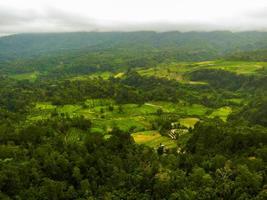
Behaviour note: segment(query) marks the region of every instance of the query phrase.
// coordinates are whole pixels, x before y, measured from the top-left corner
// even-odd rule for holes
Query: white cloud
[[[102,31],[121,30],[125,31],[130,30],[156,30],[160,31],[173,30],[187,31],[194,30],[222,30],[226,29],[231,30],[267,30],[267,13],[267,0],[22,0],[7,0],[9,1],[0,0],[0,33],[57,31],[87,31],[98,30]]]

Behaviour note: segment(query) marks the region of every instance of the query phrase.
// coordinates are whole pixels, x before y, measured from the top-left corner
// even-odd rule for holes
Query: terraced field
[[[260,73],[267,68],[267,63],[265,62],[251,62],[231,61],[207,61],[203,62],[183,62],[163,64],[159,64],[159,65],[153,68],[143,69],[138,70],[138,71],[141,75],[148,76],[155,76],[163,78],[173,79],[178,81],[180,82],[192,84],[206,84],[205,82],[191,81],[188,79],[186,75],[191,72],[201,69],[221,69],[227,71],[234,72],[234,73],[247,75],[256,74]]]
[[[27,119],[30,123],[39,120],[49,119],[54,112],[63,115],[71,117],[78,116],[83,116],[89,119],[93,122],[92,132],[107,133],[106,137],[108,137],[108,133],[113,127],[117,127],[122,130],[131,132],[136,142],[142,144],[155,147],[163,142],[166,146],[172,146],[177,144],[166,136],[161,136],[157,130],[153,130],[153,126],[151,122],[158,117],[157,111],[161,109],[164,114],[173,114],[179,118],[178,122],[184,127],[189,128],[193,128],[195,124],[199,121],[205,120],[205,118],[211,118],[218,117],[225,121],[234,108],[230,106],[225,106],[217,109],[207,107],[201,104],[191,104],[181,101],[177,103],[162,101],[157,101],[147,102],[142,105],[132,104],[128,104],[118,105],[114,100],[108,99],[89,99],[81,104],[58,106],[53,105],[49,102],[38,102],[32,110]],[[202,82],[192,81],[188,79],[187,74],[196,70],[203,69],[221,69],[239,74],[257,74],[260,70],[264,70],[267,66],[265,62],[241,62],[219,61],[208,61],[204,62],[184,62],[159,64],[155,67],[143,69],[137,69],[138,73],[143,76],[153,76],[176,80],[181,83],[202,85],[208,83]],[[83,80],[95,77],[101,77],[105,80],[111,76],[122,79],[126,72],[120,71],[115,72],[99,72],[91,74],[76,76],[70,80]],[[15,75],[11,77],[22,81],[25,79],[33,81],[37,78],[39,72],[34,72],[36,73]],[[228,99],[229,103],[237,106],[245,103],[244,100],[238,96]],[[66,139],[73,138],[80,139],[79,132],[76,137],[74,129]]]
[[[143,144],[152,147],[157,147],[161,144],[162,144],[168,148],[172,148],[176,146],[176,140],[171,140],[169,137],[163,136],[158,132],[156,131],[146,131],[142,132],[138,132],[133,134],[132,135],[136,143],[141,144]]]
[[[60,115],[69,116],[67,117],[83,116],[89,119],[93,122],[92,132],[103,133],[108,133],[113,127],[117,127],[125,131],[129,131],[132,133],[134,138],[137,143],[144,144],[152,147],[156,147],[161,143],[168,147],[173,147],[177,143],[170,138],[165,136],[161,136],[158,131],[154,130],[151,121],[157,118],[157,111],[160,107],[163,111],[163,113],[172,113],[178,116],[183,116],[177,121],[183,126],[189,128],[193,128],[195,124],[201,119],[203,119],[208,111],[212,113],[208,116],[211,118],[218,116],[225,121],[228,115],[231,111],[231,107],[224,107],[216,110],[212,110],[202,105],[195,104],[191,105],[180,104],[176,104],[168,102],[148,102],[142,105],[132,104],[117,105],[113,100],[107,99],[90,99],[79,105],[73,105],[55,106],[48,102],[40,102],[35,105],[27,119],[30,123],[35,121],[49,119],[55,112]],[[79,141],[81,135],[79,130],[75,136],[76,131],[74,128],[66,137],[66,141]]]

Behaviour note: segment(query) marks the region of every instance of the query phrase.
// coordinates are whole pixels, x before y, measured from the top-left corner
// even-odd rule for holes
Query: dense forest
[[[60,74],[64,73],[73,74],[87,73],[100,70],[115,70],[122,69],[126,67],[151,67],[159,63],[175,61],[202,61],[222,58],[226,57],[230,60],[244,60],[265,61],[267,45],[267,33],[263,32],[240,32],[242,33],[222,32],[189,32],[185,33],[179,32],[166,32],[162,33],[152,32],[130,32],[126,33],[120,32],[113,32],[101,33],[95,32],[85,33],[58,33],[36,34],[21,34],[8,36],[0,38],[0,70],[4,72],[21,73],[35,70]],[[7,69],[6,65],[10,66]]]
[[[244,32],[240,33],[222,32],[190,32],[186,33],[174,32],[159,33],[153,32],[109,33],[85,33],[22,34],[0,37],[0,199],[34,200],[39,199],[55,200],[80,199],[167,199],[189,200],[202,199],[249,200],[247,199],[262,200],[267,199],[267,66],[266,60],[267,42],[267,32]]]

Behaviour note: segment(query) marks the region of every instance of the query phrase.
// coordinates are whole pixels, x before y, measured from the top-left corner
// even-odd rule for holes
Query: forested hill
[[[124,50],[136,52],[143,51],[158,53],[160,52],[167,53],[169,52],[173,54],[180,60],[202,60],[211,59],[241,51],[247,51],[263,49],[267,49],[267,32],[243,32],[235,33],[223,31],[213,32],[166,32],[160,33],[146,31],[148,32],[87,32],[65,33],[22,34],[13,35],[2,37],[0,39],[0,62],[21,58],[31,58],[35,56],[55,54],[57,52],[79,50],[85,51],[92,50],[107,50],[114,49],[124,51]]]
[[[239,60],[248,61],[265,61],[263,62],[267,61],[267,50],[265,49],[261,50],[249,51],[240,52],[236,52],[228,56],[227,55],[227,60],[236,60],[241,61]]]

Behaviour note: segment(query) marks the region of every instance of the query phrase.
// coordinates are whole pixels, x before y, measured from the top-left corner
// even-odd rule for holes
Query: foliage
[[[233,199],[266,199],[267,171],[267,106],[266,93],[267,85],[265,69],[267,63],[242,61],[206,60],[243,51],[254,51],[266,47],[266,33],[251,32],[237,33],[223,32],[201,33],[186,33],[172,32],[166,33],[144,32],[134,33],[75,33],[53,34],[24,34],[0,38],[0,199],[65,199],[199,199]],[[251,53],[247,60],[259,60],[256,54]]]

